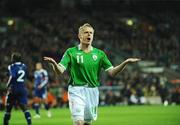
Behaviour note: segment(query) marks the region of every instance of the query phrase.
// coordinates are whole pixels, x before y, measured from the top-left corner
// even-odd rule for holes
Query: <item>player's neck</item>
[[[92,47],[91,44],[82,44],[81,42],[80,46],[81,50],[82,50],[87,53],[90,52]]]

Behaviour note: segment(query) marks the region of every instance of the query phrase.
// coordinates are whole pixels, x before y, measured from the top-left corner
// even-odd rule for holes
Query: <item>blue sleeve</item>
[[[15,70],[11,64],[9,67],[8,65],[9,76],[16,77],[16,73]]]

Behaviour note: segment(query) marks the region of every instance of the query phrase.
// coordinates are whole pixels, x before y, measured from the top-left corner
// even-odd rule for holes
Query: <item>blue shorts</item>
[[[12,89],[8,92],[8,93],[6,97],[6,103],[11,105],[15,105],[16,103],[20,104],[27,105],[28,100],[27,95],[27,90],[24,88],[20,88],[22,89],[14,89],[16,90]]]

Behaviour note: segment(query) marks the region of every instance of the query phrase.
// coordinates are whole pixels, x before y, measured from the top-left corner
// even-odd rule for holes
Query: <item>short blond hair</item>
[[[89,27],[93,29],[94,32],[94,28],[88,23],[87,23],[83,24],[83,25],[79,27],[79,34],[85,27]]]

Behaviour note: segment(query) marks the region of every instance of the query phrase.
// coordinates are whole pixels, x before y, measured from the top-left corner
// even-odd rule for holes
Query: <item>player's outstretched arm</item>
[[[54,71],[58,74],[62,74],[64,71],[64,69],[59,65],[58,65],[54,59],[50,57],[44,57],[44,60],[48,62],[52,65]]]
[[[119,72],[123,71],[127,64],[137,62],[141,60],[142,59],[136,58],[129,58],[127,59],[123,62],[115,67],[109,70],[108,72],[110,76],[114,76],[118,74]]]
[[[7,87],[8,88],[9,88],[11,84],[12,76],[10,76],[6,85]]]

